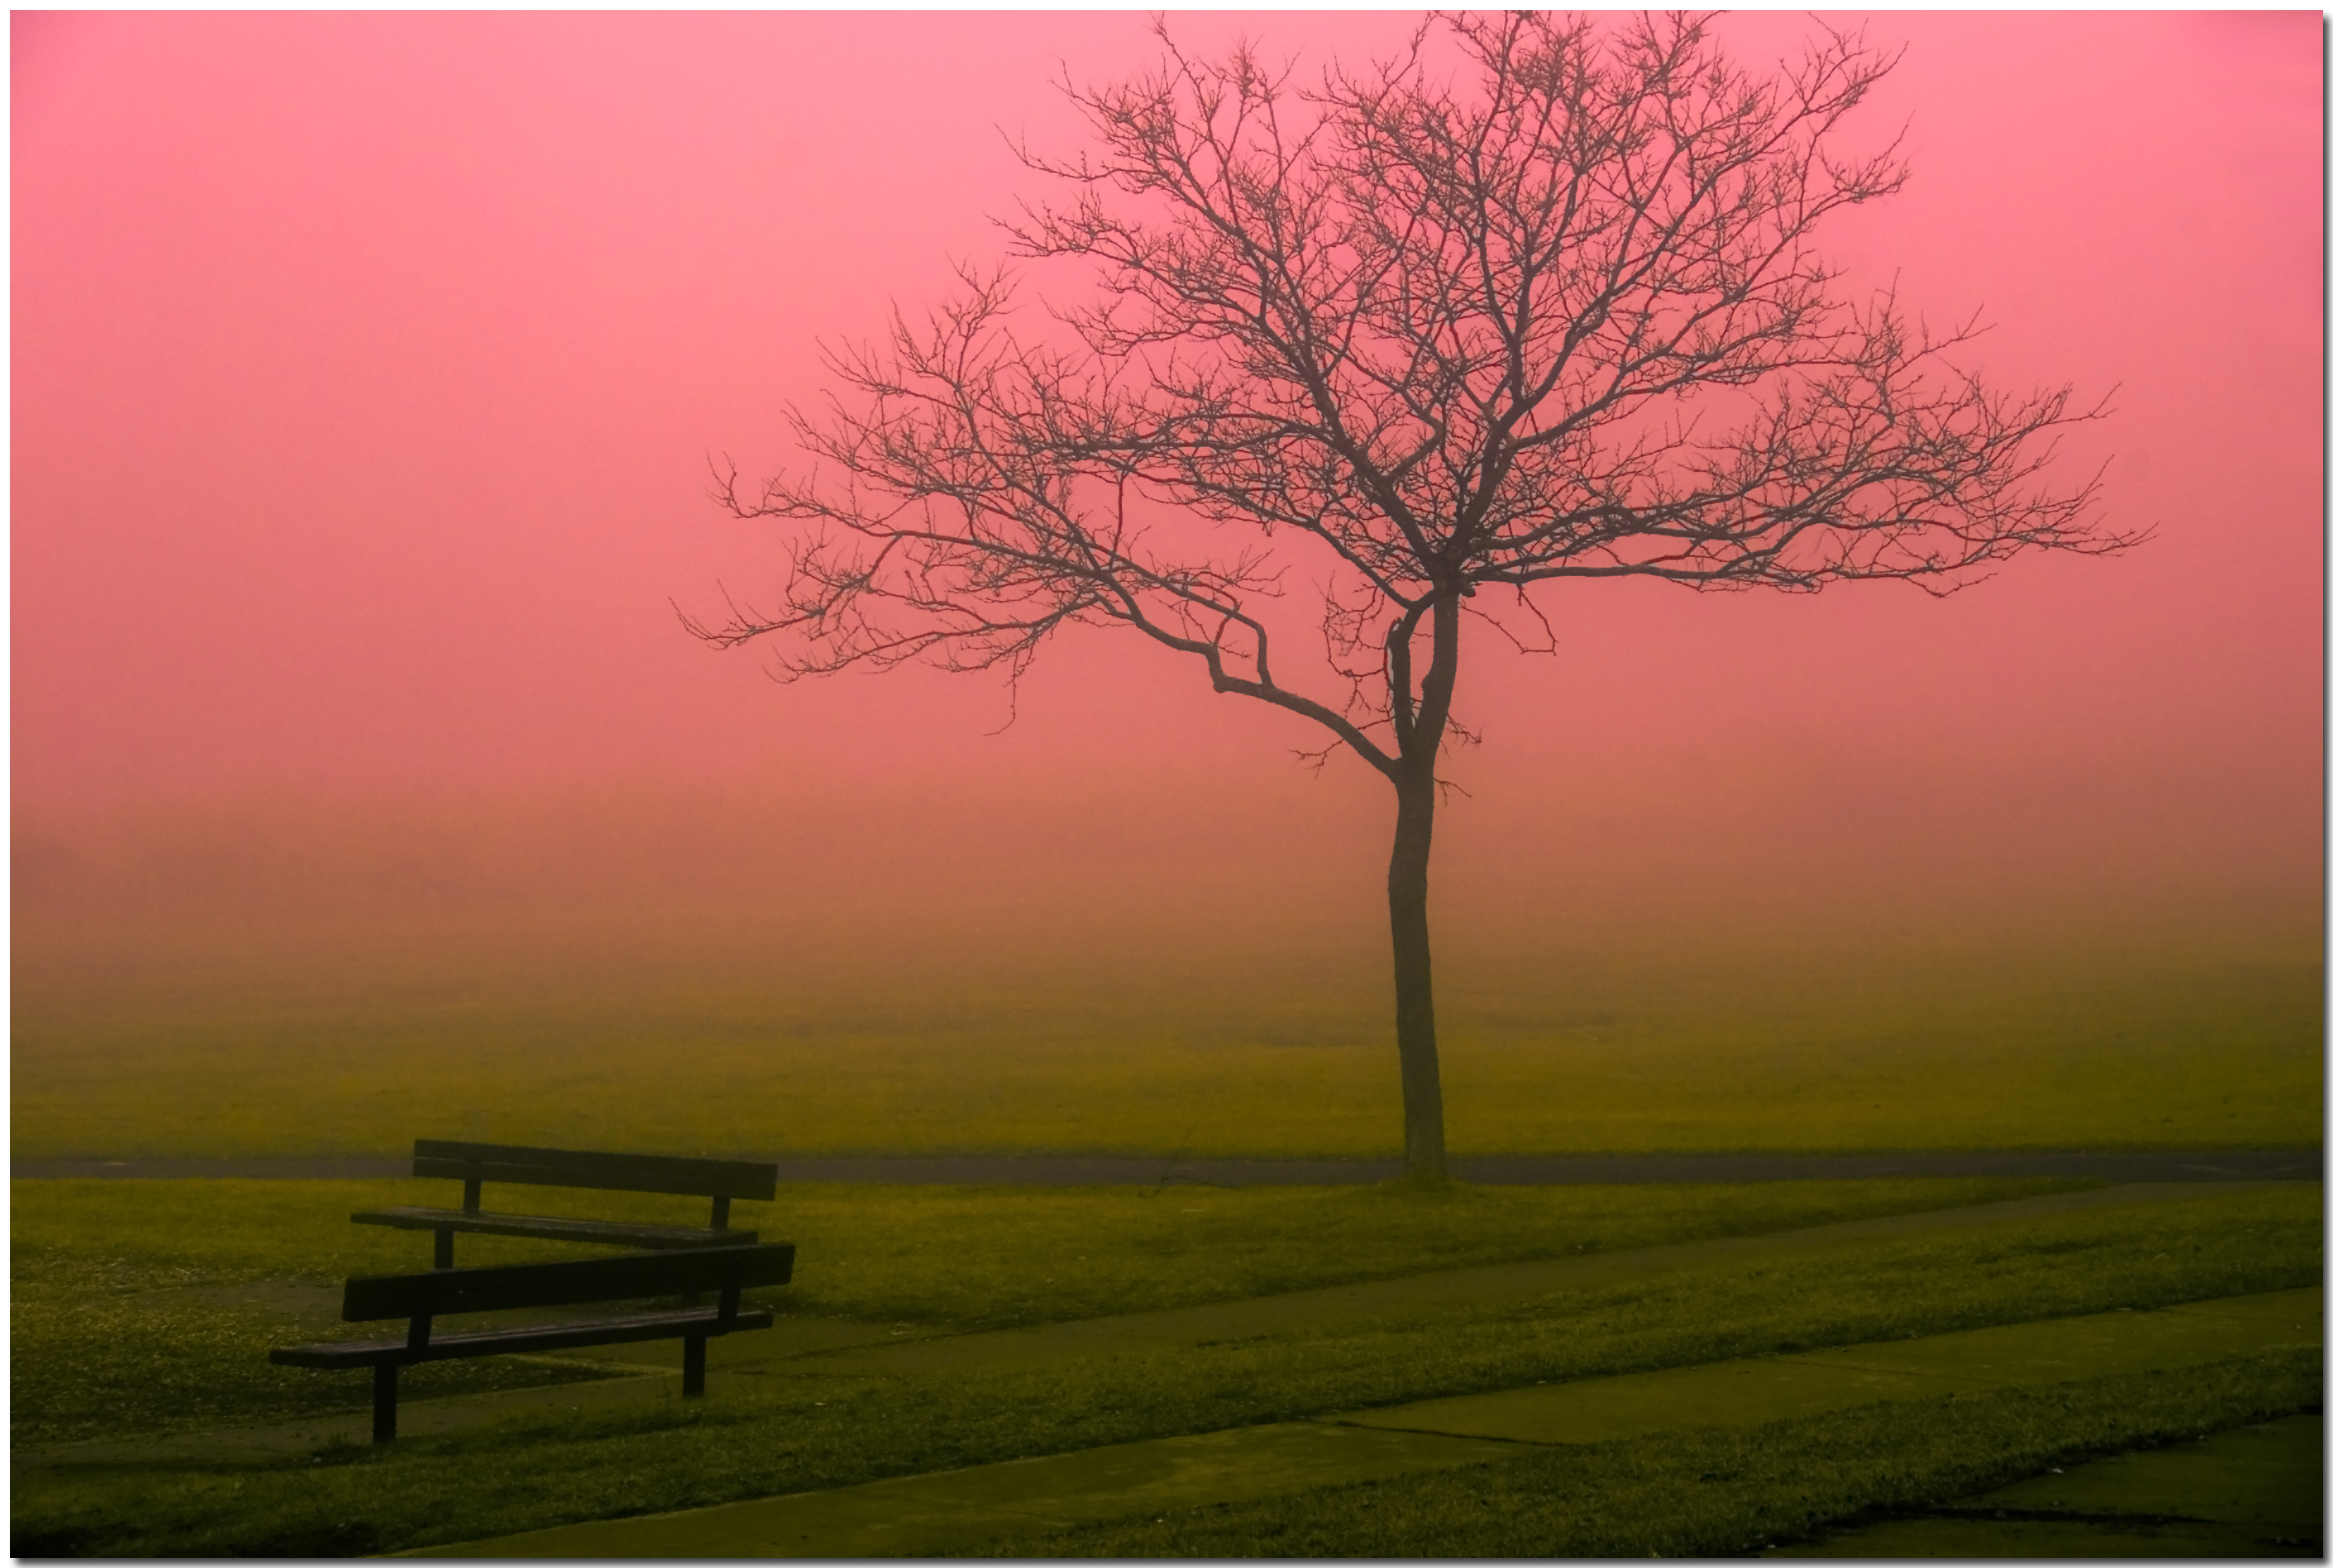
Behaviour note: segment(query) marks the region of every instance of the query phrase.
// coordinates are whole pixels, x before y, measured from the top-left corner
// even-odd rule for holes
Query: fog
[[[947,288],[949,258],[1000,253],[986,217],[1036,189],[994,128],[1074,148],[1079,134],[1050,79],[1123,72],[1154,53],[1138,16],[21,14],[14,17],[13,783],[19,990],[55,951],[115,959],[228,940],[366,943],[365,930],[713,932],[744,953],[814,949],[878,969],[974,949],[1006,965],[1157,952],[1377,951],[1390,800],[1349,758],[1314,778],[1290,756],[1315,741],[1289,717],[1214,695],[1172,656],[1097,631],[1065,635],[1013,697],[995,680],[916,672],[779,686],[750,651],[716,655],[682,635],[673,613],[770,583],[777,542],[705,500],[707,458],[732,453],[751,476],[788,462],[780,411],[821,394],[816,342],[859,339]],[[1882,585],[1791,600],[1585,583],[1546,594],[1558,656],[1528,661],[1476,639],[1459,699],[1485,743],[1453,757],[1435,872],[1436,932],[1449,964],[1556,940],[1814,942],[1829,934],[2007,942],[2250,932],[2313,944],[2321,868],[2321,34],[2314,15],[1883,15],[1871,35],[1906,55],[1865,110],[1869,137],[1906,127],[1912,186],[1838,225],[1831,253],[1941,324],[1980,310],[1998,326],[1970,354],[2005,387],[2069,381],[2117,410],[2066,443],[2069,478],[2105,464],[2111,519],[2158,532],[2123,559],[2031,559],[1944,603]],[[1398,16],[1243,17],[1267,50],[1365,53],[1401,36]],[[1781,54],[1804,22],[1763,15],[1725,24],[1753,61]],[[1190,20],[1195,47],[1220,46],[1231,19]]]

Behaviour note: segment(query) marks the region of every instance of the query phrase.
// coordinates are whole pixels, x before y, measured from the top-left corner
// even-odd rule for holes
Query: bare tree
[[[1827,214],[1897,191],[1906,173],[1894,148],[1858,158],[1835,152],[1838,127],[1895,62],[1855,34],[1824,32],[1775,76],[1747,74],[1688,16],[1609,23],[1512,13],[1428,21],[1397,61],[1358,74],[1333,65],[1301,91],[1243,44],[1219,63],[1187,58],[1166,33],[1157,73],[1099,89],[1066,85],[1099,141],[1073,162],[1020,156],[1070,190],[1004,224],[1016,260],[1079,263],[1095,292],[1016,337],[1010,275],[963,270],[964,293],[917,326],[895,314],[887,344],[828,356],[848,396],[792,424],[818,466],[743,496],[732,466],[715,493],[736,516],[794,522],[782,605],[688,629],[723,647],[771,636],[783,676],[926,660],[949,669],[1024,671],[1046,637],[1070,624],[1120,624],[1202,664],[1215,688],[1279,706],[1315,725],[1387,779],[1397,805],[1387,883],[1408,1171],[1438,1179],[1445,1158],[1427,923],[1427,875],[1445,740],[1468,738],[1451,706],[1470,617],[1531,649],[1552,646],[1531,586],[1557,578],[1653,577],[1703,589],[1817,590],[1838,580],[1894,578],[1945,594],[2027,549],[2110,553],[2136,541],[2097,521],[2095,479],[2053,492],[2037,483],[2063,426],[2099,416],[2060,389],[2005,397],[1953,361],[1974,326],[1935,335],[1901,317],[1891,292],[1851,300],[1809,242]],[[1273,613],[1292,604],[1327,640],[1330,691],[1302,691],[1274,661]],[[1288,594],[1291,566],[1309,556],[1318,594]]]

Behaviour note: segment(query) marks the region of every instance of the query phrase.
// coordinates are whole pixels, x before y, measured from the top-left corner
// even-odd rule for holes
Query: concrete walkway
[[[2325,1490],[2323,1417],[2298,1415],[2184,1443],[2111,1457],[2031,1478],[1913,1517],[1839,1531],[1812,1543],[1768,1549],[1769,1557],[2015,1559],[2024,1561],[2070,1558],[2324,1558]]]
[[[811,1557],[932,1556],[979,1550],[1007,1539],[1098,1521],[1289,1494],[1317,1487],[1495,1461],[1532,1447],[1605,1441],[1699,1426],[1758,1424],[1868,1404],[2203,1364],[2247,1353],[2321,1344],[2322,1288],[2309,1288],[2231,1298],[2145,1313],[2128,1311],[1415,1403],[1203,1435],[1168,1439],[677,1513],[571,1525],[407,1554],[473,1558]]]
[[[1150,1353],[1330,1326],[1414,1310],[1455,1305],[1496,1306],[1567,1291],[1599,1290],[1733,1264],[1804,1256],[1840,1248],[2226,1194],[2242,1189],[2217,1182],[2134,1184],[1822,1225],[1787,1231],[1450,1270],[1207,1305],[976,1334],[897,1338],[877,1329],[854,1343],[806,1351],[773,1335],[745,1336],[721,1347],[714,1374],[864,1375],[976,1367],[985,1370],[1032,1369],[1070,1359]],[[670,1345],[625,1347],[626,1361],[641,1363],[660,1356],[677,1369],[679,1352]]]
[[[2213,1150],[1926,1150],[1851,1152],[1734,1152],[1457,1156],[1450,1163],[1456,1179],[1484,1185],[1585,1185],[1959,1177],[2074,1177],[2120,1182],[2323,1179],[2324,1152],[2319,1148]],[[1211,1158],[1105,1154],[740,1156],[777,1163],[783,1182],[1057,1186],[1199,1186],[1349,1185],[1388,1181],[1403,1173],[1399,1159]],[[13,1179],[384,1179],[409,1175],[409,1155],[103,1158],[97,1156],[13,1158]]]
[[[1464,1268],[1203,1305],[974,1334],[911,1339],[834,1349],[795,1362],[802,1370],[830,1374],[871,1374],[957,1366],[994,1369],[1037,1367],[1071,1357],[1138,1353],[1323,1327],[1412,1310],[1457,1305],[1496,1305],[1566,1291],[1597,1290],[1731,1264],[1810,1254],[1839,1248],[2212,1196],[2235,1190],[2223,1183],[2136,1183],[1999,1202],[1835,1223],[1788,1231]],[[754,1351],[743,1343],[729,1364],[739,1371],[755,1370]]]

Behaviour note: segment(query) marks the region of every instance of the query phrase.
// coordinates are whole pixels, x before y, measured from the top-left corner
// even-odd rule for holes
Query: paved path
[[[840,1346],[793,1358],[776,1370],[836,1374],[873,1374],[962,1366],[997,1369],[1036,1367],[1075,1357],[1146,1353],[1330,1325],[1411,1310],[1454,1305],[1496,1305],[1564,1291],[1604,1288],[1733,1263],[1810,1254],[1837,1248],[2222,1194],[2232,1190],[2224,1183],[2136,1183],[1986,1204],[1848,1221],[1767,1234],[1714,1238],[1605,1253],[1469,1267],[1201,1305],[971,1334],[935,1336]],[[726,1363],[738,1372],[756,1370],[755,1352],[743,1342]],[[658,1346],[677,1363],[677,1350]]]
[[[1807,1153],[1730,1152],[1456,1157],[1453,1173],[1464,1181],[1493,1185],[1628,1184],[1938,1177],[2088,1177],[2118,1182],[2230,1180],[2323,1180],[2322,1149],[2241,1150],[1997,1150]],[[763,1154],[737,1156],[773,1161],[784,1181],[1044,1186],[1127,1185],[1359,1185],[1391,1180],[1402,1172],[1399,1160],[1211,1160],[1124,1155],[885,1155],[786,1158]],[[194,1159],[41,1158],[12,1160],[12,1178],[218,1179],[222,1178],[379,1179],[409,1175],[408,1155]]]
[[[1815,1542],[1766,1550],[1767,1557],[2088,1559],[2323,1557],[2325,1496],[2323,1417],[2299,1415],[2182,1444],[2121,1455],[2052,1472],[1912,1517],[1839,1531]]]
[[[981,1549],[1010,1538],[1098,1521],[1292,1493],[1315,1487],[1483,1463],[1541,1446],[1606,1441],[1697,1426],[1756,1424],[1874,1403],[2202,1364],[2241,1353],[2321,1343],[2321,1287],[2230,1298],[2147,1313],[2122,1312],[1435,1401],[1215,1433],[1162,1439],[671,1514],[564,1526],[408,1554],[476,1558],[934,1556]]]

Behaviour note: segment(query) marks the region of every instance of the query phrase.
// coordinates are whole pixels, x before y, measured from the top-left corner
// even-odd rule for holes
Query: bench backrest
[[[721,1292],[725,1312],[734,1313],[737,1290],[789,1282],[795,1248],[789,1243],[764,1244],[450,1270],[408,1275],[353,1277],[346,1282],[342,1318],[351,1322],[527,1307],[572,1305],[683,1293]]]
[[[415,1140],[413,1175],[457,1179],[466,1181],[466,1207],[476,1207],[475,1182],[491,1181],[767,1200],[774,1199],[777,1168],[773,1163],[585,1152],[425,1139]]]

